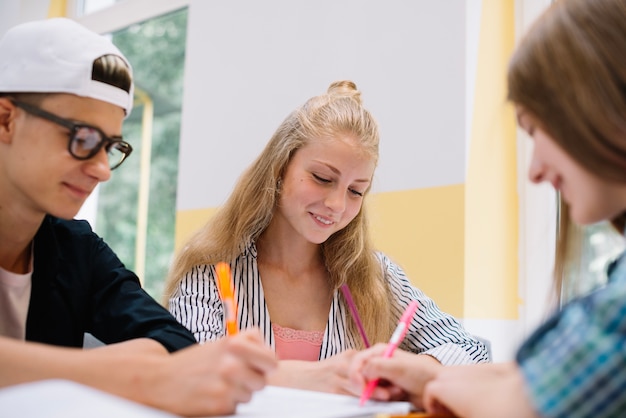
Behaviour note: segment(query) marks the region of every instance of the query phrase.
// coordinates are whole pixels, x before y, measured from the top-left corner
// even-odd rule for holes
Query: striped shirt
[[[401,347],[403,350],[431,355],[445,365],[487,362],[489,358],[487,347],[471,336],[454,317],[442,312],[433,301],[409,282],[402,269],[382,253],[376,253],[392,292],[399,303],[392,304],[394,317],[399,318],[410,301],[417,300],[420,304]],[[170,312],[193,333],[198,342],[215,340],[225,335],[223,306],[219,296],[213,265],[200,265],[195,267],[184,276],[169,303]],[[275,350],[275,339],[258,269],[256,248],[253,242],[231,265],[238,309],[237,316],[239,328],[259,327],[267,344]],[[319,357],[322,360],[357,346],[360,336],[347,322],[351,320],[348,307],[340,295],[341,291],[335,291],[333,297]]]
[[[626,257],[622,256],[610,271],[608,286],[570,303],[537,330],[522,347],[518,353],[517,359],[525,378],[529,394],[536,409],[542,417],[551,418],[606,418],[626,416]]]

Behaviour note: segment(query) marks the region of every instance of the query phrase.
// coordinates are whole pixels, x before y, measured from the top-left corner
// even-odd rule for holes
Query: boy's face
[[[11,201],[10,205],[25,216],[40,216],[47,213],[62,218],[69,219],[74,217],[87,198],[98,184],[109,179],[111,174],[105,148],[103,148],[93,157],[87,160],[77,160],[68,152],[69,130],[55,123],[28,113],[22,109],[4,101],[0,106],[0,111],[6,115],[7,109],[10,105],[13,124],[13,129],[7,130],[3,121],[1,141],[4,149],[0,155],[2,159],[2,176],[0,193],[4,195],[2,202]],[[65,119],[91,125],[100,129],[108,136],[120,136],[125,112],[120,107],[95,99],[79,97],[71,94],[54,94],[45,98],[37,107]]]

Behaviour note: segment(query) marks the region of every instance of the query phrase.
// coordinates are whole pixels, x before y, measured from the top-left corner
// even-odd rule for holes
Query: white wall
[[[32,20],[42,19],[47,16],[48,10],[49,0],[0,0],[0,36],[4,34],[9,28],[17,24]]]

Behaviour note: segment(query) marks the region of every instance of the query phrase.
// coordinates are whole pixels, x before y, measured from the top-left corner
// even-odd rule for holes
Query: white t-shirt
[[[33,264],[31,259],[31,267],[29,272],[25,274],[18,274],[10,272],[0,267],[0,335],[17,339],[25,340],[26,323],[31,292]]]

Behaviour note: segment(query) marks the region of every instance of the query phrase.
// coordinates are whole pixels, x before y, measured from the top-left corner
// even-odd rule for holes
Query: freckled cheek
[[[305,180],[300,180],[297,186],[296,190],[297,194],[305,197],[308,199],[319,199],[324,197],[327,193],[327,189],[319,185],[309,182],[303,181]]]
[[[362,201],[357,201],[359,202],[352,202],[348,203],[348,207],[346,209],[345,216],[346,221],[347,219],[347,223],[351,222],[358,214],[359,213],[362,206]]]

